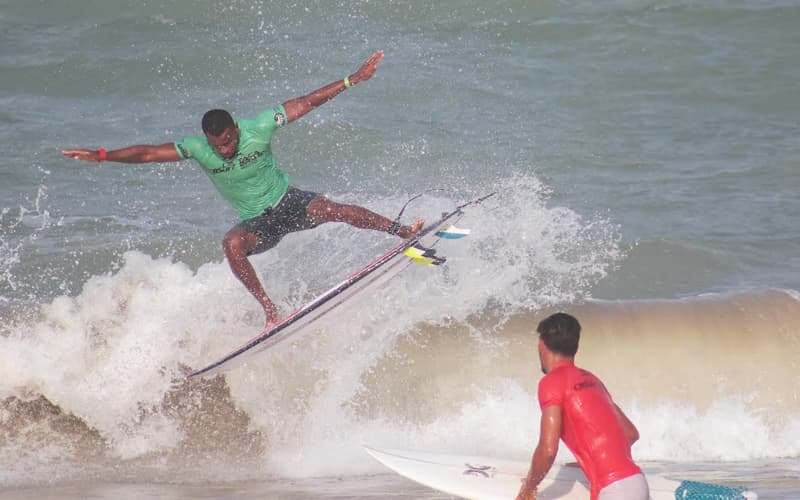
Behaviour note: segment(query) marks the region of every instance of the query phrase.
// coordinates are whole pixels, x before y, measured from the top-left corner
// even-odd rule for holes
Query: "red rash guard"
[[[570,362],[561,362],[540,380],[538,391],[539,404],[542,409],[553,406],[561,406],[562,416],[562,425],[561,438],[574,455],[590,482],[592,499],[596,499],[601,489],[612,483],[641,472],[640,468],[632,461],[630,444],[610,394],[599,379],[588,371],[580,369]]]

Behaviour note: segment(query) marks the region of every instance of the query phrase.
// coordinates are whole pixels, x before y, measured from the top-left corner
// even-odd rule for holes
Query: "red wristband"
[[[99,161],[106,161],[107,159],[107,151],[103,148],[98,148],[96,151],[99,157]]]

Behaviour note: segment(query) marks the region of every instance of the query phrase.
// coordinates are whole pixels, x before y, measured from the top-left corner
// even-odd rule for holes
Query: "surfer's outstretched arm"
[[[283,106],[286,112],[286,117],[289,122],[293,121],[303,116],[309,112],[332,99],[348,88],[371,78],[377,70],[377,66],[384,56],[384,52],[381,49],[369,57],[358,70],[343,79],[335,81],[308,94],[284,102]]]
[[[63,155],[73,159],[94,162],[109,161],[125,163],[136,163],[167,162],[178,161],[182,159],[176,148],[174,142],[158,145],[135,145],[115,150],[111,150],[107,151],[103,148],[95,149],[70,149],[61,151]]]

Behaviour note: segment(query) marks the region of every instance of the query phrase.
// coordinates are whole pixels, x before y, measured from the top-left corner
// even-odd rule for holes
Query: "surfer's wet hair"
[[[541,340],[549,350],[564,356],[575,356],[577,351],[580,337],[581,326],[576,318],[568,314],[559,312],[552,315],[541,321],[537,327],[537,331]]]
[[[205,113],[202,119],[202,129],[204,133],[215,137],[219,136],[227,129],[231,129],[235,127],[235,123],[232,116],[226,110],[218,109],[213,109]]]

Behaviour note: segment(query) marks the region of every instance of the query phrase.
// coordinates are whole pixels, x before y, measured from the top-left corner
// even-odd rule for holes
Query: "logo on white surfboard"
[[[462,475],[466,475],[477,476],[481,477],[490,478],[494,477],[497,471],[495,467],[490,466],[476,465],[472,465],[468,463],[463,464],[468,468],[463,471]]]

